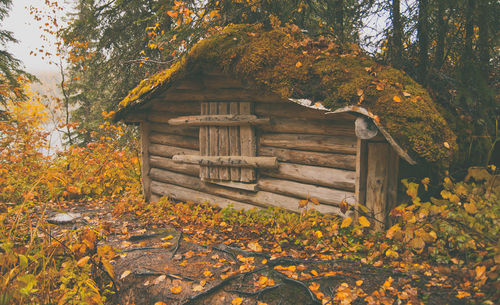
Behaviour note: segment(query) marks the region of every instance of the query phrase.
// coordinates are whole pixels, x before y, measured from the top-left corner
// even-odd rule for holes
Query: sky
[[[19,41],[17,44],[7,44],[7,50],[24,63],[26,71],[35,74],[38,72],[55,71],[59,69],[54,65],[49,65],[48,60],[43,61],[39,56],[30,55],[30,52],[43,45],[47,46],[46,50],[55,54],[55,46],[54,48],[55,39],[46,43],[41,39],[42,31],[39,27],[42,23],[35,21],[32,15],[29,14],[29,7],[33,6],[38,8],[42,8],[46,5],[44,0],[14,0],[8,18],[5,19],[2,25],[3,29],[8,30],[14,33],[14,37]],[[71,1],[66,0],[63,7],[71,8]]]

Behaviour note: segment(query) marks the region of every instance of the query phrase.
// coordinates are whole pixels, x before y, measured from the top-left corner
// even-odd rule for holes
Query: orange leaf
[[[299,68],[303,65],[302,64],[299,60],[296,64],[296,67]]]
[[[175,286],[171,288],[170,291],[175,294],[179,294],[182,290],[182,287],[178,286]]]
[[[352,222],[352,218],[350,217],[345,218],[342,222],[341,227],[341,228],[345,228],[350,226]]]
[[[393,99],[394,102],[399,103],[401,102],[401,98],[397,96],[394,96]]]
[[[243,301],[243,299],[239,297],[234,299],[233,299],[231,303],[231,305],[241,305]]]
[[[321,285],[315,282],[312,282],[309,287],[310,290],[314,292],[315,291],[319,290],[320,286]]]
[[[77,262],[77,266],[79,267],[83,267],[88,262],[90,258],[89,256],[86,256],[82,258]]]
[[[361,216],[360,218],[359,216],[359,222],[362,227],[369,227],[371,223],[369,222],[365,216]]]
[[[309,200],[314,204],[316,205],[320,205],[320,203],[317,198],[313,197],[312,196]]]

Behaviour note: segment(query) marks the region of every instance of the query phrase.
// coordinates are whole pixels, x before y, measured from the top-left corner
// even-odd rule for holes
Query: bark
[[[478,20],[479,34],[478,44],[479,54],[480,70],[482,78],[487,81],[489,73],[489,62],[490,58],[489,51],[489,9],[488,0],[478,0],[479,18]]]

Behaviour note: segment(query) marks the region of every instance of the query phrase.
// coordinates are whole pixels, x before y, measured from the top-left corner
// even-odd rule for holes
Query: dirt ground
[[[110,245],[116,249],[117,255],[113,261],[117,290],[110,304],[132,305],[185,304],[267,304],[271,305],[302,304],[466,304],[465,300],[455,299],[453,285],[436,282],[425,274],[409,273],[393,268],[363,264],[359,261],[340,258],[327,261],[299,259],[292,257],[275,257],[266,253],[255,252],[228,246],[223,243],[208,247],[193,240],[191,233],[185,232],[181,228],[165,227],[157,228],[145,227],[134,217],[113,218],[111,210],[102,206],[78,205],[62,209],[66,212],[79,213],[81,217],[69,224],[53,224],[53,232],[60,234],[84,225],[93,226],[105,222],[110,224],[111,232],[100,244]]]

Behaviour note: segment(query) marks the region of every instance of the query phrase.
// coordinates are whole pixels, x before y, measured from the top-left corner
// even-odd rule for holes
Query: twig
[[[183,237],[183,233],[184,232],[180,231],[179,237],[178,237],[176,245],[172,253],[171,258],[173,258],[176,254],[180,246],[180,243]]]

